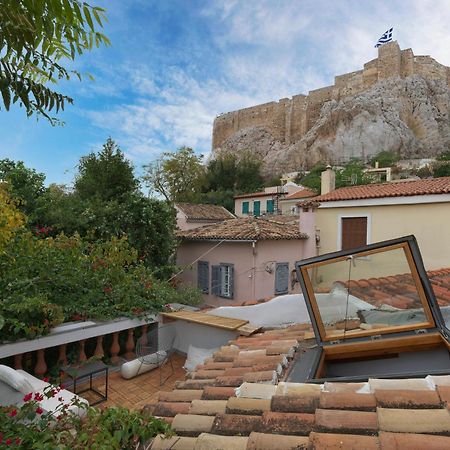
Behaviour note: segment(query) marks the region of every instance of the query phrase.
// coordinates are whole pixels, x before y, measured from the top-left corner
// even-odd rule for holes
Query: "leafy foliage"
[[[75,76],[81,79],[80,73],[65,67],[59,62],[64,59],[74,60],[78,56],[102,44],[109,45],[109,39],[97,30],[102,27],[106,17],[103,9],[78,0],[2,0],[0,10],[0,89],[4,108],[8,111],[12,103],[19,102],[26,110],[28,116],[37,112],[56,124],[56,119],[50,117],[50,113],[64,109],[65,103],[72,103],[73,99],[55,91],[47,85],[62,79],[68,80]]]
[[[107,241],[92,243],[82,239],[78,236],[68,237],[60,235],[55,238],[40,239],[29,232],[17,233],[15,238],[6,246],[4,255],[0,260],[0,272],[2,276],[0,280],[0,313],[5,319],[5,324],[0,333],[0,339],[16,339],[22,337],[31,338],[48,332],[51,327],[64,320],[71,320],[75,314],[78,318],[109,319],[117,317],[132,316],[159,310],[167,303],[177,301],[183,303],[192,303],[199,302],[201,297],[197,290],[177,291],[167,282],[156,279],[151,270],[139,261],[137,251],[131,248],[126,238],[113,238]]]
[[[188,147],[181,147],[175,153],[168,152],[164,153],[161,159],[151,164],[144,166],[147,174],[143,177],[151,191],[162,196],[168,201],[177,202],[177,201],[192,202],[196,201],[204,174],[204,167],[200,156],[195,155],[194,150]]]
[[[44,184],[45,178],[45,174],[36,172],[34,169],[27,168],[21,160],[17,162],[7,159],[2,159],[0,162],[0,179],[7,183],[10,194],[15,201],[20,210],[27,216],[31,224],[35,224],[39,219],[40,210],[43,206],[42,199],[46,191]]]
[[[400,158],[397,153],[390,151],[381,151],[371,158],[369,162],[371,166],[375,167],[375,163],[378,162],[380,168],[388,167],[392,167],[393,166],[398,162]]]
[[[18,229],[19,229],[25,224],[25,217],[18,209],[14,201],[9,196],[6,186],[0,183],[0,254],[14,236]]]
[[[78,166],[78,173],[75,180],[75,190],[81,199],[92,199],[96,198],[104,202],[116,199],[123,195],[134,192],[138,189],[139,185],[138,180],[134,177],[133,168],[130,162],[125,158],[123,153],[114,141],[109,137],[107,141],[103,146],[103,148],[98,154],[92,153],[82,157]]]
[[[170,427],[164,422],[151,416],[146,410],[138,411],[120,407],[111,407],[103,410],[91,407],[78,400],[65,404],[58,395],[61,388],[51,385],[41,393],[29,393],[24,396],[23,405],[12,407],[0,407],[0,421],[2,425],[0,433],[0,445],[7,448],[26,449],[52,449],[69,450],[102,449],[131,450],[148,447],[151,438],[159,434],[171,435]],[[55,411],[44,411],[41,407],[39,402],[46,398],[58,397],[53,401],[57,404]],[[84,412],[84,418],[76,414],[69,407],[75,407]]]

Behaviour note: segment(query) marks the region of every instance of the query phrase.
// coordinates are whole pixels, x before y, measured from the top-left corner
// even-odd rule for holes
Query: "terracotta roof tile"
[[[281,240],[286,240],[307,239],[308,235],[300,232],[298,224],[285,223],[265,217],[246,217],[242,218],[230,219],[217,224],[207,225],[193,229],[181,231],[177,232],[177,236],[185,240]]]
[[[189,390],[176,390],[168,392],[164,391],[159,391],[159,401],[172,402],[186,402],[201,398],[203,394],[203,390]]]
[[[225,413],[226,409],[227,401],[225,400],[193,400],[190,405],[189,414],[211,415],[214,416],[220,413]]]
[[[316,196],[316,193],[312,190],[305,188],[293,193],[286,196],[283,200],[290,200],[306,198]]]
[[[177,434],[185,436],[197,436],[203,432],[209,432],[213,426],[214,420],[214,416],[209,416],[189,414],[179,414],[175,416],[172,422],[172,427],[176,432]]]
[[[383,390],[377,389],[374,393],[378,406],[388,408],[401,408],[405,409],[412,408],[418,409],[429,408],[441,408],[441,401],[437,392],[430,390],[417,390],[413,391],[409,390]]]
[[[226,407],[226,412],[229,414],[241,414],[258,415],[262,415],[264,411],[269,411],[271,404],[270,400],[263,399],[241,398],[233,397],[228,400]]]
[[[340,434],[322,433],[312,432],[310,436],[310,440],[313,450],[379,450],[378,438],[377,437],[346,434]],[[405,450],[411,450],[409,447],[401,448]],[[390,448],[390,450],[394,450],[394,448]],[[399,446],[398,450],[400,450]]]
[[[374,394],[365,394],[349,392],[321,392],[320,397],[320,408],[325,409],[338,409],[347,410],[370,411],[375,411],[377,404]]]
[[[323,202],[347,200],[355,200],[377,198],[423,195],[444,194],[450,193],[450,177],[443,177],[430,179],[412,180],[397,182],[391,182],[376,184],[372,184],[357,186],[353,186],[336,189],[326,194],[314,197],[315,201]]]
[[[153,416],[173,417],[180,413],[188,413],[191,403],[189,402],[158,402],[153,410]]]
[[[204,388],[203,393],[202,399],[207,400],[228,400],[230,397],[235,396],[235,389],[232,387],[209,386],[208,386]]]
[[[319,404],[319,399],[318,395],[309,393],[305,393],[304,395],[298,396],[278,395],[274,395],[271,400],[271,410],[277,412],[305,413],[314,413],[317,408]]]
[[[294,450],[309,449],[309,438],[301,436],[294,436],[253,432],[249,435],[247,450]]]
[[[317,431],[323,431],[339,433],[362,434],[372,434],[378,431],[377,413],[373,412],[358,411],[338,410],[317,409],[315,413],[315,427]]]
[[[197,438],[189,437],[183,437],[179,436],[167,437],[164,435],[157,435],[153,441],[151,446],[151,450],[193,450],[197,442]]]
[[[181,203],[174,204],[187,216],[187,220],[198,221],[202,221],[215,220],[219,221],[228,219],[236,217],[232,213],[227,210],[222,206],[215,205],[211,204],[203,204]]]
[[[220,436],[206,433],[202,433],[198,438],[196,443],[195,450],[213,450],[224,449],[243,450],[247,450],[248,439],[247,437],[237,436]]]
[[[281,434],[307,435],[311,432],[314,425],[314,414],[302,413],[265,412],[262,417],[262,429],[266,432]]]
[[[401,433],[418,433],[441,434],[450,435],[450,412],[446,409],[398,409],[378,408],[377,412],[380,431],[385,431]]]
[[[379,432],[379,439],[381,447],[381,450],[427,450],[441,450],[450,448],[450,437],[440,436],[436,436],[425,434],[405,433],[401,433]]]
[[[218,414],[215,418],[211,432],[216,434],[227,435],[241,435],[248,436],[253,431],[261,431],[262,422],[261,417],[248,415],[228,414]]]
[[[450,386],[437,386],[437,391],[442,402],[447,403],[445,404],[450,405]]]

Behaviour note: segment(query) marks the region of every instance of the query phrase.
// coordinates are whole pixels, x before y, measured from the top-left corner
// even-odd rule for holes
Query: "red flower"
[[[5,442],[6,445],[8,446],[12,444],[12,439],[8,438]]]
[[[44,396],[43,395],[39,393],[35,393],[34,398],[34,400],[38,401],[42,401],[44,398]]]
[[[33,397],[33,393],[29,393],[25,395],[23,399],[24,402],[26,402],[30,401]]]
[[[64,400],[64,398],[62,397],[58,397],[58,401],[63,402]]]
[[[49,382],[49,377],[44,377],[43,380],[45,382]]]
[[[42,414],[44,411],[41,407],[37,407],[36,409],[36,413],[38,414]]]
[[[17,411],[16,409],[13,409],[11,412],[10,410],[9,417],[15,417],[17,415]]]
[[[20,438],[16,438],[15,443],[17,445],[19,445],[21,443],[21,439]]]
[[[112,292],[112,288],[107,286],[108,287],[104,287],[103,289],[104,293],[108,294]]]

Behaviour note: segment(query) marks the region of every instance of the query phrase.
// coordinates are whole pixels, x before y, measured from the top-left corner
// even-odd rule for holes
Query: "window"
[[[249,212],[249,203],[248,201],[244,201],[242,204],[242,214],[248,214]]]
[[[201,292],[207,294],[209,293],[209,263],[205,261],[198,261],[197,266],[197,285]]]
[[[368,216],[362,217],[341,217],[341,231],[340,235],[341,241],[340,250],[347,250],[356,248],[364,246],[368,244]]]
[[[289,278],[289,263],[277,263],[275,270],[275,295],[288,294]]]
[[[260,201],[254,201],[253,206],[254,216],[260,216]]]
[[[220,265],[216,265],[212,266],[212,293],[215,295],[226,298],[233,298],[234,292],[234,267],[232,264],[222,263]]]
[[[273,199],[271,200],[267,200],[266,203],[266,212],[270,214],[273,214],[274,212],[274,201]]]

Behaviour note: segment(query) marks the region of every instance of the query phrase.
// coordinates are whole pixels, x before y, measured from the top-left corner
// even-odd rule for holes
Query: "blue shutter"
[[[234,266],[232,265],[230,265],[230,278],[229,282],[230,286],[230,293],[229,298],[233,299],[234,297]]]
[[[288,294],[289,278],[289,263],[277,263],[275,271],[275,295]]]
[[[203,261],[198,261],[197,266],[197,285],[198,287],[203,293],[208,294],[209,292],[209,262]]]
[[[211,282],[212,280],[211,290],[212,294],[219,296],[221,292],[221,267],[213,264],[212,269],[212,273]]]

